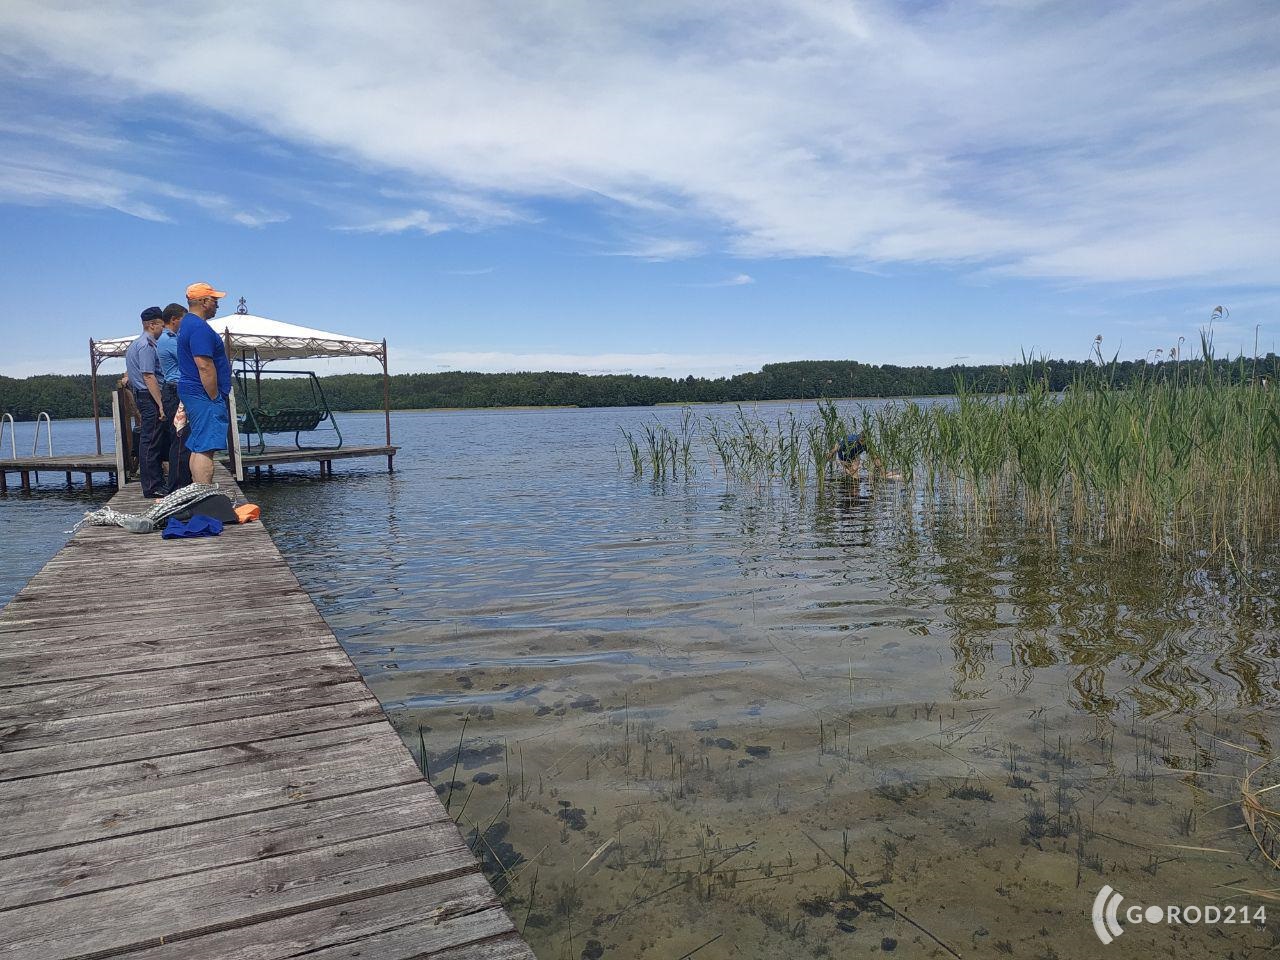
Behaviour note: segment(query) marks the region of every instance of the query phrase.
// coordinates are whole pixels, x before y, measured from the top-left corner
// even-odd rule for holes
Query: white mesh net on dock
[[[72,534],[83,525],[106,526],[118,526],[135,533],[146,533],[154,531],[163,521],[190,505],[211,495],[222,492],[217,484],[194,483],[175,491],[158,502],[144,514],[132,514],[118,511],[109,506],[88,512],[72,529]]]

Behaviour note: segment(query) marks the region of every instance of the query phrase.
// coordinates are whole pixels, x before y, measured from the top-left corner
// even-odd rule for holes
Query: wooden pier
[[[220,538],[167,541],[110,527],[84,527],[0,614],[0,959],[55,960],[125,956],[142,960],[271,960],[532,958],[442,804],[264,529],[257,523],[227,528]],[[149,507],[132,488],[111,500],[119,511],[142,512]],[[217,482],[234,491],[234,481],[220,468]]]
[[[318,464],[320,477],[333,476],[333,461],[377,457],[386,457],[388,469],[393,469],[393,460],[401,447],[393,445],[366,445],[328,448],[267,447],[264,451],[242,450],[238,453],[241,463],[240,471],[246,480],[261,478],[264,468],[273,475],[275,466],[306,463]],[[93,491],[95,473],[107,474],[109,483],[114,484],[124,462],[112,454],[55,455],[0,459],[0,492],[7,492],[11,482],[8,475],[16,473],[21,490],[30,490],[33,478],[42,472],[65,474],[67,485],[71,484],[73,474],[84,474],[87,489]],[[236,463],[224,453],[223,463],[233,467]]]
[[[333,460],[375,457],[386,457],[388,469],[393,469],[393,461],[400,448],[393,445],[377,445],[373,446],[346,446],[339,448],[299,448],[286,446],[270,446],[260,452],[255,449],[244,449],[239,454],[244,475],[248,479],[249,471],[253,469],[255,477],[260,477],[263,469],[273,472],[276,465],[306,463],[319,463],[321,477],[333,475]]]
[[[98,473],[107,474],[109,481],[118,470],[116,458],[110,454],[91,454],[38,456],[15,458],[0,458],[0,492],[6,492],[9,484],[8,474],[17,474],[21,488],[28,491],[32,485],[32,478],[42,472],[65,474],[67,485],[71,483],[73,474],[83,473],[87,490],[93,490],[93,474]]]

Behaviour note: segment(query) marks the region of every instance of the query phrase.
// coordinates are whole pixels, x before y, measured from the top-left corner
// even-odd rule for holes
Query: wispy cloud
[[[72,168],[54,158],[10,156],[0,156],[0,202],[28,205],[59,203],[114,210],[135,218],[156,222],[166,222],[171,219],[163,210],[141,196],[146,192],[138,178],[128,177],[111,170],[86,167]]]
[[[629,255],[669,260],[708,246],[743,257],[834,257],[862,264],[949,263],[1024,275],[1093,281],[1196,281],[1271,284],[1280,254],[1280,208],[1272,169],[1280,144],[1280,75],[1273,56],[1280,39],[1280,7],[1241,0],[1071,4],[986,2],[947,4],[845,3],[793,0],[751,7],[715,0],[694,7],[668,0],[623,9],[576,0],[546,6],[499,0],[456,10],[385,0],[354,8],[286,2],[162,10],[142,0],[109,4],[10,0],[0,8],[0,52],[27,75],[83,82],[120,99],[160,97],[219,114],[367,171],[398,175],[439,199],[415,212],[381,215],[358,230],[435,232],[448,222],[512,223],[522,201],[608,203],[641,231],[698,238],[629,248]],[[168,62],[138,62],[132,51],[178,49],[195,30],[217,54],[216,68],[176,70]],[[148,207],[89,190],[27,189],[27,201],[88,202],[146,213]]]
[[[348,232],[383,234],[395,234],[409,232],[417,232],[427,235],[433,235],[448,231],[452,227],[448,224],[438,221],[430,212],[423,210],[416,210],[400,215],[356,225],[335,227],[335,229]]]
[[[684,284],[687,286],[712,288],[721,287],[729,287],[749,285],[755,283],[754,278],[744,272],[731,277],[720,280],[701,283],[696,283]]]
[[[456,218],[475,227],[484,227],[529,222],[537,219],[513,205],[500,200],[479,195],[454,192],[438,192],[431,198],[438,204],[452,213]]]
[[[698,241],[674,238],[646,238],[634,240],[622,248],[606,251],[608,255],[636,258],[653,262],[663,262],[690,258],[705,252],[705,245]]]
[[[195,206],[214,219],[256,228],[289,219],[285,212],[253,206],[246,209],[229,198],[220,194],[195,190],[83,160],[74,162],[64,157],[16,152],[0,155],[0,202],[33,205],[57,202],[114,210],[139,219],[156,222],[173,222]]]

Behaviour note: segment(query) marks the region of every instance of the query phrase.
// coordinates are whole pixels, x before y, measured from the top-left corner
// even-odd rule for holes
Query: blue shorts
[[[227,448],[229,418],[226,399],[210,400],[205,392],[189,393],[180,391],[179,395],[184,405],[190,429],[186,439],[186,446],[189,451],[197,453],[209,453]]]

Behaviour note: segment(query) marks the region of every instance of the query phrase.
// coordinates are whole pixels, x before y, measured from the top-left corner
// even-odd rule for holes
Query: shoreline
[[[953,399],[955,394],[905,395],[862,397],[838,397],[744,400],[663,402],[659,403],[610,406],[548,405],[524,405],[469,407],[439,407],[391,408],[392,413],[495,411],[574,410],[621,410],[721,406],[817,404],[827,400],[838,403],[875,401]],[[335,410],[334,413],[383,413],[383,408],[362,408],[353,410]]]

